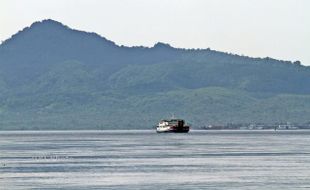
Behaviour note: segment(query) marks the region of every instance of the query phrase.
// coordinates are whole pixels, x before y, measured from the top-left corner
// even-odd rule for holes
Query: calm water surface
[[[28,131],[0,132],[0,190],[35,189],[67,189],[74,190],[107,189],[201,189],[234,189],[239,190],[264,189],[310,189],[310,131],[192,131],[188,134],[157,134],[153,131],[122,131],[54,131],[32,132]]]

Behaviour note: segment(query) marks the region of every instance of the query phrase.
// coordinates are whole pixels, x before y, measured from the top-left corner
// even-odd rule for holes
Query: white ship
[[[188,133],[190,128],[188,125],[185,125],[185,121],[181,119],[168,119],[170,120],[164,119],[166,120],[161,120],[156,128],[157,133],[168,133],[166,132],[175,133]]]

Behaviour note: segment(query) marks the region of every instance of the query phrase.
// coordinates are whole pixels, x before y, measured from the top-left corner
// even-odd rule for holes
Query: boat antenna
[[[175,119],[175,114],[173,112],[171,115],[171,119]]]

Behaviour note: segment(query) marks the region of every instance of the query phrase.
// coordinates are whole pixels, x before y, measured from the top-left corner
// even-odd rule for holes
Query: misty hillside
[[[74,30],[56,21],[50,20],[45,20],[41,22],[36,22],[11,37],[0,45],[0,129],[114,129],[139,128],[150,129],[160,119],[169,117],[172,113],[189,121],[195,127],[211,124],[222,124],[230,122],[310,122],[310,67],[302,66],[299,61],[281,61],[270,58],[253,58],[215,51],[210,49],[178,49],[164,43],[158,43],[151,47],[132,47],[118,46],[113,42],[97,34]]]

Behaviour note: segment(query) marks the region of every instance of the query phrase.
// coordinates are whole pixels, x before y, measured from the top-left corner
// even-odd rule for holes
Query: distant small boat
[[[191,128],[187,125],[186,125],[184,120],[182,119],[164,119],[166,120],[161,120],[156,128],[157,133],[188,133],[190,129]]]

